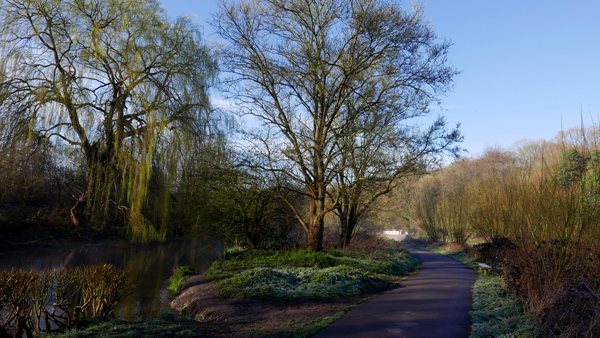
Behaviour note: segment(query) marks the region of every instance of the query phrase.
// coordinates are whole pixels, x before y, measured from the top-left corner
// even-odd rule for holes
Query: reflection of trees
[[[174,241],[157,245],[149,245],[141,249],[131,249],[124,252],[121,256],[123,268],[130,270],[131,274],[138,281],[138,287],[132,296],[123,302],[120,308],[120,315],[129,318],[141,316],[143,318],[155,313],[164,308],[169,300],[161,298],[161,290],[165,289],[167,280],[172,274],[174,266],[189,265],[196,271],[201,271],[209,267],[218,257],[217,248],[198,241]]]
[[[83,251],[74,251],[58,253],[44,253],[26,254],[16,257],[6,257],[0,261],[0,270],[20,269],[29,270],[55,269],[65,267],[80,267],[95,264],[112,264],[117,268],[129,271],[132,280],[136,283],[137,287],[133,293],[121,303],[117,309],[120,315],[129,318],[141,317],[146,319],[165,307],[170,300],[166,293],[163,298],[160,292],[166,288],[166,280],[171,276],[174,266],[189,265],[196,271],[202,271],[208,268],[213,261],[217,259],[221,248],[217,245],[200,241],[174,241],[160,244],[120,248],[116,247]]]

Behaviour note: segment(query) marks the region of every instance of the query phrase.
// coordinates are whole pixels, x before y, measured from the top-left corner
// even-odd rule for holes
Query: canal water
[[[142,245],[127,245],[120,247],[101,247],[93,246],[76,250],[70,250],[47,252],[30,252],[11,254],[6,254],[0,258],[0,270],[20,269],[29,270],[54,269],[95,264],[111,264],[117,268],[128,270],[137,284],[135,292],[122,302],[117,309],[119,316],[128,319],[140,318],[145,319],[153,319],[160,310],[169,308],[172,297],[167,288],[167,282],[175,266],[190,265],[194,271],[201,272],[207,269],[213,262],[221,257],[223,251],[220,245],[198,240],[177,240],[163,243]]]

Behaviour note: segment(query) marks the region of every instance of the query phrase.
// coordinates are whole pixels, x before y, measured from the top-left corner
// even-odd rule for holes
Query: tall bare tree
[[[324,216],[338,206],[339,198],[329,202],[327,193],[335,179],[348,166],[343,158],[353,151],[344,141],[355,128],[357,122],[365,113],[379,111],[382,107],[388,114],[403,114],[407,117],[424,109],[451,85],[453,76],[458,72],[446,65],[446,56],[450,43],[439,41],[417,6],[410,12],[405,12],[399,4],[383,0],[246,0],[222,3],[220,12],[215,16],[213,24],[216,31],[225,42],[220,53],[223,59],[223,69],[231,74],[223,87],[230,93],[229,98],[237,101],[241,112],[254,116],[265,128],[256,133],[248,132],[267,161],[266,169],[283,174],[287,178],[285,187],[298,186],[297,192],[307,197],[309,204],[305,211],[290,205],[307,232],[309,248],[319,251],[322,247]],[[356,106],[349,109],[350,102]]]
[[[164,224],[155,224],[144,215],[149,209],[147,196],[152,179],[159,186],[167,187],[158,178],[176,164],[178,150],[194,134],[203,133],[209,116],[207,89],[215,74],[216,64],[211,54],[202,41],[198,27],[185,17],[171,21],[157,0],[7,0],[2,2],[0,9],[4,58],[3,67],[2,90],[6,97],[20,97],[28,104],[18,111],[3,111],[4,119],[25,121],[30,133],[81,148],[86,158],[88,189],[81,194],[87,196],[88,211],[93,219],[109,210],[122,212],[133,238],[141,240],[164,238]]]
[[[455,143],[462,140],[457,128],[447,132],[443,118],[439,118],[430,126],[422,130],[414,126],[409,128],[405,123],[410,119],[423,114],[427,114],[427,110],[399,114],[382,109],[372,112],[364,111],[360,120],[356,122],[355,130],[339,142],[346,149],[353,149],[353,151],[346,151],[342,157],[343,170],[339,170],[338,175],[329,194],[332,201],[337,201],[336,213],[340,223],[340,244],[345,247],[349,244],[360,220],[371,213],[378,205],[378,201],[406,182],[409,177],[425,174],[439,163],[443,155],[458,156],[461,150]]]

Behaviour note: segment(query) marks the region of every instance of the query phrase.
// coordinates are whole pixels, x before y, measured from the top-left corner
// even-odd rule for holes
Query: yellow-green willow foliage
[[[169,200],[168,195],[180,166],[181,154],[207,136],[211,119],[207,90],[215,75],[217,62],[203,42],[198,27],[187,18],[170,19],[157,0],[6,0],[0,6],[0,19],[2,23],[3,57],[2,97],[19,99],[23,107],[13,113],[9,110],[1,111],[4,120],[26,121],[31,135],[46,138],[57,144],[66,144],[80,148],[85,157],[88,186],[77,198],[86,204],[87,223],[100,230],[108,224],[127,224],[130,238],[137,241],[160,240],[165,239]],[[78,216],[72,213],[73,223],[78,224]]]

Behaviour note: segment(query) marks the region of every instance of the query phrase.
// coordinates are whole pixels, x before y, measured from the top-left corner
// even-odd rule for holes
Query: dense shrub
[[[600,245],[600,149],[600,129],[567,131],[551,142],[531,142],[522,144],[510,151],[488,150],[479,159],[462,159],[416,185],[417,191],[413,193],[416,209],[415,216],[429,239],[440,239],[444,230],[450,232],[452,222],[443,221],[462,209],[467,215],[462,221],[473,235],[488,242],[474,247],[477,257],[486,260],[495,260],[508,287],[524,300],[526,309],[531,310],[542,324],[543,336],[556,337],[599,337],[600,309]],[[419,214],[419,208],[432,212]],[[459,191],[462,199],[453,198]]]
[[[484,260],[498,260],[505,257],[507,249],[515,249],[516,247],[514,243],[509,239],[505,237],[494,237],[491,242],[486,242],[478,244],[473,245],[474,252],[477,258]]]
[[[61,330],[71,327],[83,316],[94,317],[104,320],[108,319],[109,314],[115,306],[133,292],[134,284],[130,281],[126,272],[115,268],[110,265],[94,265],[81,268],[33,271],[15,270],[0,272],[0,333],[7,333],[12,329],[16,330],[15,334],[20,337],[19,332],[26,332],[28,336],[38,332],[48,332],[56,329]]]

